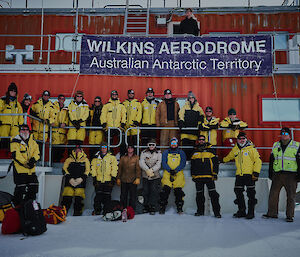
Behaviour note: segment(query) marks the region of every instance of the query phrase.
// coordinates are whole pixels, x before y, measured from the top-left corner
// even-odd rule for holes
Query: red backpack
[[[58,224],[65,221],[66,219],[67,212],[65,206],[62,207],[56,206],[52,204],[52,205],[49,206],[49,208],[43,210],[43,214],[46,222],[48,224]]]
[[[2,234],[12,234],[21,232],[21,224],[19,212],[15,209],[13,208],[6,211],[5,214],[4,218],[2,222],[2,226],[1,231],[2,229]]]

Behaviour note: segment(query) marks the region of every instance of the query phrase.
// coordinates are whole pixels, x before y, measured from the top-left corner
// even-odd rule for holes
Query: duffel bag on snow
[[[43,215],[43,213],[39,203],[35,200],[29,200],[22,204],[22,205],[19,211],[20,213],[20,218],[21,222],[22,232],[25,235],[39,235],[43,233],[47,230],[45,219]]]
[[[65,206],[62,207],[56,206],[52,204],[52,205],[48,206],[50,207],[46,209],[43,209],[43,213],[45,220],[47,224],[57,224],[65,221],[66,219],[67,212]]]
[[[10,194],[6,192],[0,191],[0,224],[3,221],[6,211],[13,208],[12,202],[13,196]]]
[[[21,225],[19,212],[16,209],[12,208],[8,210],[7,210],[4,217],[2,224],[1,230],[2,234],[12,234],[21,232]]]
[[[103,220],[108,221],[113,221],[120,220],[122,219],[122,215],[123,207],[120,202],[121,201],[113,200],[106,206],[105,207],[103,215]]]

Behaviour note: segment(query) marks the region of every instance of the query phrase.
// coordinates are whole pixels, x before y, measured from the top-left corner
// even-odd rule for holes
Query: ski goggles
[[[151,147],[156,147],[156,144],[154,143],[148,143],[148,145],[146,146]]]
[[[289,135],[289,133],[287,132],[282,132],[281,135]]]

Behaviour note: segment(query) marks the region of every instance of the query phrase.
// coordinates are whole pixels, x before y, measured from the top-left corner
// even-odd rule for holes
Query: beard
[[[27,140],[29,138],[30,134],[25,132],[20,132],[20,135],[23,140]]]

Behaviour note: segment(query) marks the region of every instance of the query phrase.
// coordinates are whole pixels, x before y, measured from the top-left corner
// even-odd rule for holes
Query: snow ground
[[[153,216],[147,214],[136,215],[134,219],[124,223],[120,221],[114,222],[105,222],[98,216],[90,216],[90,209],[85,212],[86,216],[78,217],[68,216],[66,222],[58,225],[48,225],[48,231],[40,236],[24,238],[21,234],[11,235],[0,235],[0,257],[77,257],[81,256],[88,257],[116,257],[149,257],[175,257],[179,256],[184,257],[261,257],[295,257],[300,255],[300,210],[296,211],[294,223],[284,222],[285,214],[281,212],[278,220],[266,220],[261,218],[262,213],[256,213],[256,218],[252,220],[232,218],[232,214],[224,214],[221,220],[210,216],[195,217],[187,214],[178,215],[172,207],[165,215],[157,214]]]

